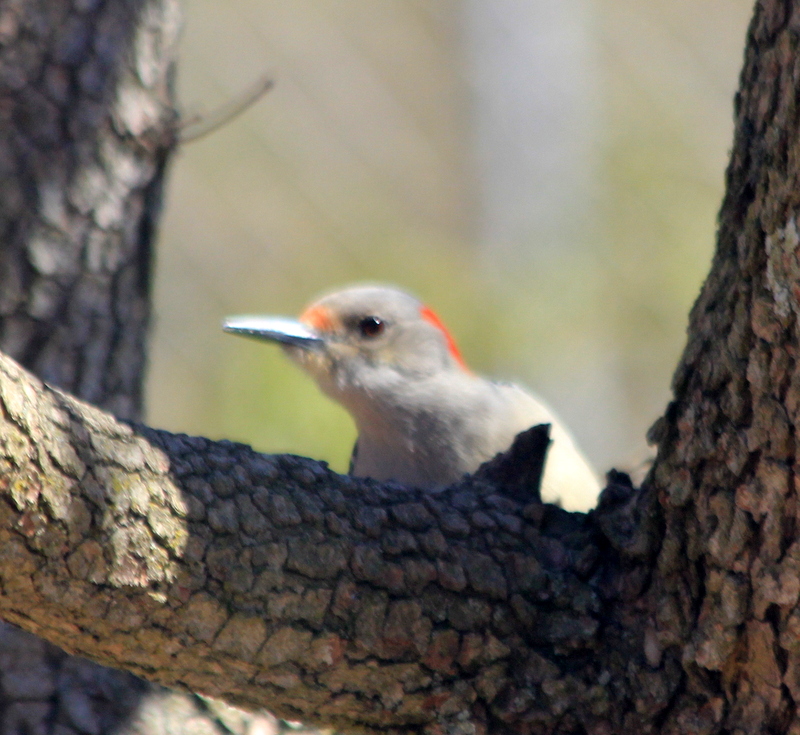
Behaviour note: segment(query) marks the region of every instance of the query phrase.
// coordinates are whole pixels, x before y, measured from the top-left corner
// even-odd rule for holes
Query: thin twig
[[[196,115],[184,121],[179,128],[178,141],[182,144],[196,140],[216,130],[230,122],[254,104],[275,85],[271,78],[264,76],[240,95],[228,101],[212,112],[206,115]]]

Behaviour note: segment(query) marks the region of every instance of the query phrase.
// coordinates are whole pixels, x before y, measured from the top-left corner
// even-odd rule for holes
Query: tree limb
[[[300,457],[259,455],[244,445],[174,435],[118,422],[108,414],[42,384],[6,357],[0,363],[2,502],[0,506],[1,612],[7,619],[73,652],[167,685],[220,697],[247,707],[266,707],[280,715],[347,729],[378,730],[419,727],[514,729],[558,721],[564,730],[651,713],[664,705],[669,692],[647,686],[636,600],[644,585],[652,544],[638,519],[648,497],[617,484],[598,513],[588,517],[541,504],[530,489],[502,490],[490,484],[494,467],[438,494],[335,475],[322,464]],[[524,466],[526,434],[512,457]],[[526,441],[537,443],[541,462],[542,435],[532,432]]]

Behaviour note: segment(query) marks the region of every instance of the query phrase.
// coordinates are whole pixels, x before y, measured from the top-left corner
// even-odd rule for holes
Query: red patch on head
[[[330,310],[325,307],[317,305],[312,305],[305,310],[299,317],[299,321],[317,331],[318,332],[330,332],[334,330],[334,322]]]
[[[463,358],[454,339],[444,325],[440,318],[427,305],[420,308],[420,317],[431,324],[441,331],[445,338],[449,353],[454,359],[464,370],[468,370]]]

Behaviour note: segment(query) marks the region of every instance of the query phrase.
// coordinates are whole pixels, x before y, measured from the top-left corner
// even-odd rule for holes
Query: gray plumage
[[[541,489],[542,500],[557,503],[570,510],[587,510],[595,505],[600,486],[595,473],[560,420],[541,400],[514,384],[491,381],[471,373],[463,363],[453,341],[434,314],[412,296],[391,287],[360,286],[333,293],[312,304],[299,318],[304,330],[286,328],[294,336],[282,340],[273,327],[263,338],[281,342],[285,352],[312,376],[324,392],[347,409],[356,423],[359,438],[351,462],[351,474],[423,487],[433,487],[451,484],[510,446],[516,434],[536,424],[551,424],[551,439]],[[319,336],[320,340],[297,340],[297,334]]]

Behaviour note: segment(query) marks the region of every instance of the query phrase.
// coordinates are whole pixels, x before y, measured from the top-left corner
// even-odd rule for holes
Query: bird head
[[[231,317],[222,325],[226,331],[280,343],[288,355],[312,376],[326,393],[347,404],[346,396],[354,391],[372,391],[379,381],[418,379],[450,370],[467,370],[454,340],[434,312],[414,297],[395,288],[379,286],[356,286],[328,294],[308,306],[297,320],[274,317]]]

